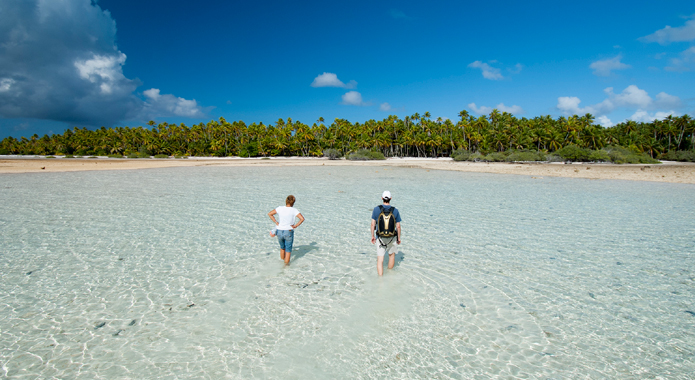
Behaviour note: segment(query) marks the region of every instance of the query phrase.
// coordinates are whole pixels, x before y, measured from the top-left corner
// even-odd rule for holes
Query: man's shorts
[[[389,255],[397,253],[397,237],[387,238],[381,238],[377,237],[377,256],[384,256],[388,250]],[[386,244],[385,246],[382,244]]]
[[[292,230],[277,230],[277,236],[280,247],[280,249],[286,252],[291,252],[293,243],[294,231]]]

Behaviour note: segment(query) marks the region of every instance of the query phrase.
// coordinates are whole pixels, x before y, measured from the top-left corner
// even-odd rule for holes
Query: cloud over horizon
[[[469,103],[468,107],[476,113],[476,114],[483,115],[489,114],[493,109],[497,109],[498,111],[505,112],[516,115],[525,113],[521,106],[516,105],[512,105],[511,107],[505,106],[502,102],[493,108],[485,106],[478,107],[475,103]]]
[[[580,107],[581,100],[577,97],[572,96],[562,97],[558,97],[557,109],[561,111],[566,115],[581,115],[589,113],[599,117],[599,121],[604,120],[610,123],[607,115],[619,108],[634,110],[633,117],[637,117],[642,118],[649,117],[648,111],[657,111],[654,115],[658,115],[679,114],[674,111],[682,106],[682,101],[676,96],[670,95],[664,92],[657,93],[655,100],[644,90],[639,88],[635,85],[630,85],[618,94],[614,93],[612,86],[603,90],[608,97],[598,104],[582,107]]]
[[[171,108],[160,104],[147,97],[143,99],[135,93],[140,81],[126,78],[122,71],[127,58],[116,46],[116,24],[110,13],[89,0],[43,1],[10,0],[5,2],[0,17],[0,116],[7,118],[29,118],[59,121],[86,126],[110,126],[125,119],[150,118],[169,115],[161,112]],[[185,107],[173,108],[173,113],[180,111],[186,114],[202,115],[203,111],[194,100]],[[160,102],[169,98],[161,94]]]

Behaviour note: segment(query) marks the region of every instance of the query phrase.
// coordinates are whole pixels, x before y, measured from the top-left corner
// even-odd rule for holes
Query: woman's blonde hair
[[[286,199],[286,205],[290,205],[288,206],[293,207],[294,204],[296,200],[294,196],[293,195],[289,195]]]

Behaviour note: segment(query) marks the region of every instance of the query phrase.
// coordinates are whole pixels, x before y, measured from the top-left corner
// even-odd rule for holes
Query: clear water
[[[0,376],[15,378],[449,378],[691,378],[695,370],[695,314],[695,278],[695,189],[694,185],[526,177],[395,168],[339,167],[261,168],[208,167],[96,172],[0,175]],[[376,249],[368,241],[370,213],[384,189],[390,190],[403,217],[403,239],[395,268],[379,279],[375,273]],[[267,235],[272,225],[266,214],[292,192],[298,199],[296,206],[308,220],[297,230],[291,266],[284,268],[276,241]]]

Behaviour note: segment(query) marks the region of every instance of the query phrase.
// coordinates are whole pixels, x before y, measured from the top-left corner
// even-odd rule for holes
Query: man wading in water
[[[383,276],[383,262],[385,253],[388,251],[389,255],[389,261],[388,268],[393,269],[395,262],[395,254],[397,251],[397,246],[393,243],[401,244],[401,228],[400,224],[401,220],[399,212],[396,208],[390,205],[390,201],[392,198],[390,191],[384,191],[382,195],[383,204],[375,207],[372,213],[371,227],[370,231],[371,241],[374,245],[378,239],[379,243],[377,250],[377,271],[379,276]],[[376,237],[375,234],[375,226],[376,228]]]

